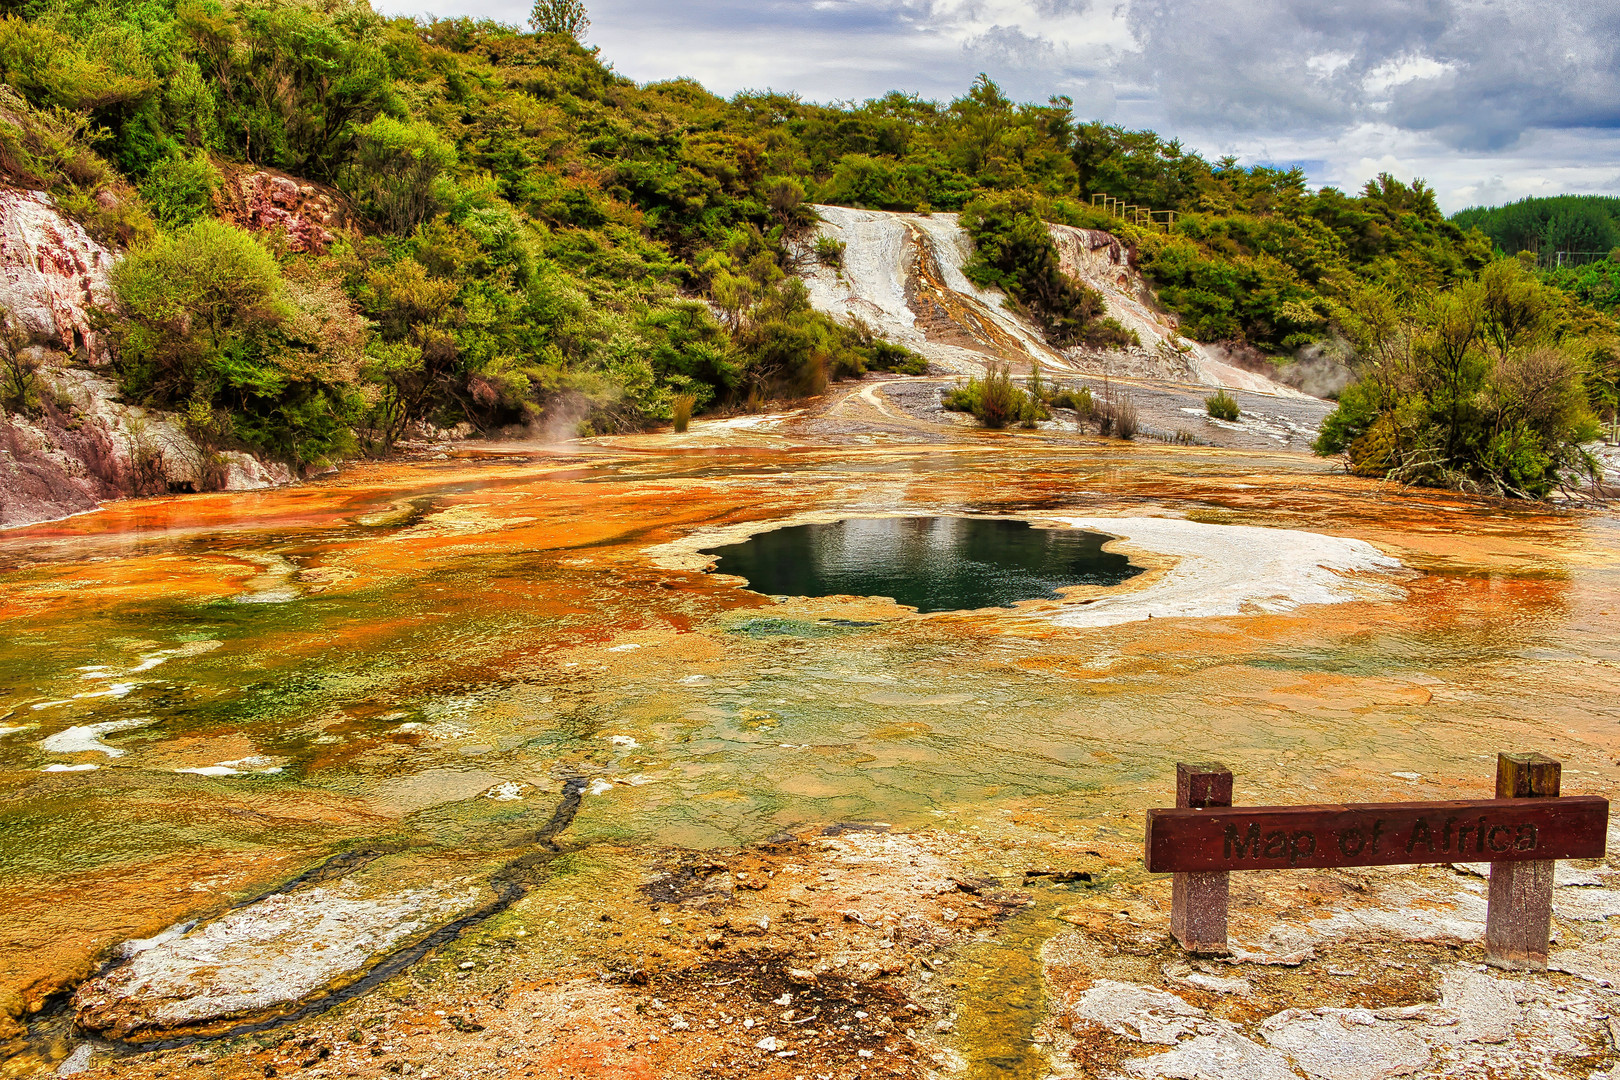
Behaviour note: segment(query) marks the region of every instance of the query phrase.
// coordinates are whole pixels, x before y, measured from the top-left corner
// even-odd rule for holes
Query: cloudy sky
[[[868,98],[897,88],[944,100],[959,95],[981,70],[1022,101],[1068,94],[1081,117],[1158,130],[1213,157],[1231,153],[1246,163],[1299,164],[1315,183],[1355,188],[1380,171],[1429,180],[1447,210],[1557,192],[1620,194],[1620,0],[661,0],[587,0],[593,22],[586,37],[620,73],[640,81],[692,75],[716,93],[768,88],[822,101]],[[402,14],[476,15],[516,23],[527,17],[526,0],[375,0],[379,10]]]

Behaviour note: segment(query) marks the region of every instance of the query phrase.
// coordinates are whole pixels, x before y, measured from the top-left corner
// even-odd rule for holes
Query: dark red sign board
[[[1598,858],[1605,855],[1609,801],[1596,795],[1571,797],[1367,804],[1148,810],[1145,865],[1154,873],[1338,867],[1453,862],[1496,862]]]

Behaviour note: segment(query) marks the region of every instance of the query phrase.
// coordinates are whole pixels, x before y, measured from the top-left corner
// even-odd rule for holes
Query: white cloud
[[[1407,55],[1387,60],[1366,73],[1361,80],[1361,87],[1370,94],[1379,95],[1395,87],[1423,79],[1434,79],[1456,70],[1456,64],[1436,60],[1430,57],[1419,55]]]

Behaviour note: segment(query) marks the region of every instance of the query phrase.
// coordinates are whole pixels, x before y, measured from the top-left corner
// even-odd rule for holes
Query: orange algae
[[[115,940],[217,910],[218,892],[187,894],[178,884],[207,864],[241,862],[229,889],[285,878],[343,844],[386,840],[407,850],[520,845],[550,815],[568,778],[593,782],[565,842],[718,846],[760,841],[782,830],[839,820],[883,821],[905,828],[959,827],[1003,810],[1063,837],[1107,827],[1128,847],[1139,809],[1165,803],[1175,760],[1217,758],[1235,769],[1240,802],[1478,795],[1488,788],[1496,750],[1540,749],[1566,761],[1566,790],[1612,790],[1620,709],[1620,528],[1601,515],[1481,507],[1449,495],[1392,493],[1288,455],[1004,439],[925,447],[756,447],[748,453],[638,452],[650,436],[561,463],[547,457],[360,466],[333,479],[277,493],[145,501],[0,538],[0,726],[28,726],[0,741],[4,817],[33,831],[4,830],[0,868],[24,868],[14,924],[78,928],[51,952],[18,930],[0,940],[2,988],[39,998],[32,986],[69,985]],[[1404,598],[1069,630],[1049,621],[1062,604],[923,617],[870,597],[772,601],[723,578],[659,566],[647,552],[703,528],[773,522],[804,512],[909,512],[1160,516],[1295,529],[1366,540],[1405,562]],[[82,822],[63,803],[113,782],[121,793],[97,803],[97,828],[131,835],[114,858],[54,875],[39,853],[68,847]],[[146,724],[101,736],[118,753],[49,751],[44,741],[70,727],[139,718]],[[555,1058],[566,1068],[605,1060],[584,1035]],[[254,760],[233,776],[176,780],[175,770]],[[100,765],[94,773],[42,774],[64,763]],[[162,903],[139,900],[142,882],[161,882]],[[619,1070],[648,1067],[640,1053],[612,1057]],[[122,697],[74,696],[129,683]],[[220,840],[244,828],[251,848]]]

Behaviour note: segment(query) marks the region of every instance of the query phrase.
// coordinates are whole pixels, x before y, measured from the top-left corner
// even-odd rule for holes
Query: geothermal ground
[[[1143,810],[1173,803],[1175,762],[1220,760],[1234,771],[1239,804],[1489,797],[1497,751],[1540,751],[1563,761],[1565,793],[1609,794],[1620,774],[1620,526],[1609,512],[1489,504],[1358,481],[1304,452],[1326,405],[1302,398],[1239,394],[1244,420],[1220,426],[1202,416],[1203,386],[1131,383],[1147,433],[1132,444],[1079,435],[1062,417],[1034,432],[984,433],[937,408],[941,380],[871,379],[792,413],[700,421],[689,430],[566,445],[448,445],[287,490],[123,502],[75,519],[0,534],[0,866],[0,998],[7,1076],[840,1077],[1587,1077],[1620,1075],[1620,870],[1610,861],[1560,864],[1552,972],[1514,975],[1483,966],[1484,866],[1234,874],[1232,958],[1190,961],[1169,940],[1168,881],[1142,869]],[[879,597],[766,597],[709,568],[704,550],[787,524],[918,516],[997,516],[1106,533],[1141,574],[1003,608],[921,615]]]

